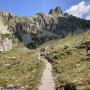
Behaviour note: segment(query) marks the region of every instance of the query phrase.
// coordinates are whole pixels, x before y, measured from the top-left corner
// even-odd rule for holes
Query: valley
[[[38,13],[35,15],[31,17],[16,16],[8,12],[4,12],[4,11],[0,12],[0,88],[5,87],[13,87],[17,86],[20,88],[17,90],[90,90],[90,20],[87,20],[70,15],[67,13],[63,13],[60,7],[56,7],[56,8],[50,10],[48,14]],[[14,89],[9,89],[12,90]]]

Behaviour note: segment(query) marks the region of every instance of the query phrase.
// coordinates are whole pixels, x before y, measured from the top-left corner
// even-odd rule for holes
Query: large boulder
[[[12,40],[10,40],[7,38],[5,39],[1,39],[0,42],[0,52],[8,51],[13,48]]]

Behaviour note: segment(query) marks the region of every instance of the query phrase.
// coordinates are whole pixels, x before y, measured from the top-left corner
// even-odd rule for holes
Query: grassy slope
[[[41,73],[42,75],[43,65],[44,63],[36,58],[36,52],[32,51],[20,46],[18,46],[18,47],[14,49],[9,52],[5,53],[0,53],[0,86],[6,86],[11,84],[14,85],[18,85],[22,88],[19,90],[37,90],[38,85],[40,81]]]
[[[48,57],[50,62],[52,63],[53,69],[55,73],[56,78],[55,81],[57,90],[63,90],[63,86],[67,83],[70,83],[75,82],[77,86],[78,90],[90,90],[90,61],[85,59],[89,58],[89,57],[84,49],[78,49],[74,47],[78,45],[83,41],[90,41],[90,32],[87,32],[82,34],[68,37],[64,39],[53,40],[42,45],[41,47],[46,47],[46,52],[44,53],[48,55],[45,55]],[[45,64],[41,61],[38,61],[37,56],[37,51],[35,51],[29,50],[23,47],[19,46],[18,47],[14,49],[7,53],[0,54],[0,86],[10,85],[10,84],[14,85],[18,85],[24,88],[20,89],[23,90],[37,90],[38,84],[40,80],[41,75],[43,68],[43,64]],[[40,49],[39,47],[37,50]]]
[[[43,45],[41,45],[46,47],[46,51],[45,53],[50,62],[52,63],[53,69],[55,73],[56,79],[55,78],[56,88],[58,90],[63,90],[64,86],[68,83],[75,83],[77,87],[77,90],[90,90],[90,54],[85,52],[87,51],[84,49],[78,49],[74,46],[79,46],[79,45],[81,42],[90,41],[90,31],[88,31],[88,32],[80,34],[81,35],[71,36],[61,40],[58,39],[58,40],[51,41],[47,43],[46,43]]]

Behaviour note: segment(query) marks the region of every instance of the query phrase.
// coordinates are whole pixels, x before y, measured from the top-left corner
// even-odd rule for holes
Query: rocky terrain
[[[16,16],[8,12],[0,12],[0,34],[1,32],[0,36],[11,36],[12,39],[13,37],[13,35],[17,38],[24,43],[24,45],[28,47],[29,48],[35,48],[47,41],[50,40],[60,37],[60,38],[64,38],[64,37],[80,33],[87,31],[90,27],[90,21],[88,20],[81,19],[68,14],[69,13],[65,13],[63,14],[62,10],[58,7],[54,8],[56,9],[52,9],[48,12],[50,13],[46,15],[42,13],[38,13],[35,15],[31,17],[22,17]],[[3,27],[3,31],[2,29]],[[7,34],[9,35],[6,35]]]

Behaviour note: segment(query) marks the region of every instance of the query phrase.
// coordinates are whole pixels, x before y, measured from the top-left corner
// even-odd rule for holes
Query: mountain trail
[[[44,68],[43,74],[41,80],[41,85],[40,85],[38,90],[55,90],[55,87],[54,78],[52,74],[52,67],[50,63],[44,58],[43,59],[46,65],[45,70]]]

